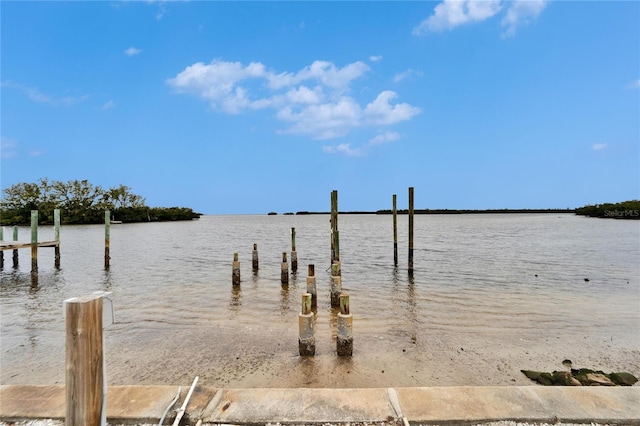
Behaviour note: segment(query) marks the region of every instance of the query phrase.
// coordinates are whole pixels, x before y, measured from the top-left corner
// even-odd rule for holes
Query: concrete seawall
[[[309,424],[371,422],[388,422],[405,419],[412,424],[467,424],[506,420],[522,421],[532,423],[599,423],[633,425],[640,425],[640,387],[558,387],[524,386],[382,388],[338,389],[295,388],[227,389],[197,386],[187,406],[186,424],[195,424],[199,420],[205,423],[244,424]],[[107,416],[110,423],[157,423],[178,392],[178,386],[115,386],[108,389]],[[5,422],[34,419],[65,419],[65,386],[30,386],[0,385],[0,420]],[[164,423],[168,425],[186,396],[190,385],[183,385],[179,398]]]

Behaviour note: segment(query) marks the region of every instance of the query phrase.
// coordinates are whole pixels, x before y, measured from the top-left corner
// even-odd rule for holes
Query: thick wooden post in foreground
[[[109,269],[110,265],[110,211],[106,209],[105,214],[105,245],[104,264],[105,268]]]
[[[408,218],[409,226],[409,238],[408,261],[408,271],[411,276],[414,271],[414,188],[409,186],[409,220]]]
[[[65,300],[66,328],[66,426],[100,426],[103,400],[103,367],[103,304],[102,295],[94,294]]]
[[[394,266],[398,266],[398,253],[397,230],[397,197],[394,193],[392,197],[393,211],[393,246]]]
[[[38,270],[38,258],[37,260],[38,252],[38,210],[32,210],[31,213],[31,272],[35,274]]]
[[[315,355],[315,345],[314,322],[314,315],[311,310],[312,306],[312,295],[308,293],[304,293],[302,296],[302,305],[301,312],[299,315],[299,352],[300,356],[311,356]]]
[[[353,318],[350,312],[349,301],[349,296],[346,294],[341,294],[339,302],[340,310],[337,320],[337,356],[352,356],[353,350],[353,335],[352,326]]]
[[[308,264],[308,275],[306,279],[307,293],[311,294],[311,301],[312,307],[317,307],[317,289],[315,273],[315,268],[313,264]]]
[[[54,238],[57,244],[54,248],[55,251],[54,256],[54,264],[55,268],[60,268],[60,209],[54,209]]]

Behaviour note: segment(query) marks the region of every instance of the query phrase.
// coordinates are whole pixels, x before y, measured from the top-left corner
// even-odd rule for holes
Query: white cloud
[[[600,150],[604,150],[609,145],[606,143],[598,143],[592,145],[592,150],[598,151]]]
[[[405,103],[391,104],[392,100],[398,96],[395,92],[383,91],[364,108],[349,94],[354,81],[363,76],[370,68],[360,60],[341,67],[327,61],[316,61],[296,72],[274,72],[261,63],[256,62],[245,65],[239,62],[229,62],[217,59],[208,64],[199,62],[189,66],[165,82],[178,92],[197,96],[208,101],[214,109],[227,113],[238,114],[248,110],[272,108],[276,111],[275,118],[289,125],[282,133],[307,135],[315,139],[331,139],[346,136],[353,128],[371,126],[388,126],[415,116],[421,110]]]
[[[401,137],[400,133],[394,132],[386,132],[379,134],[374,137],[369,141],[369,145],[379,145],[387,143],[393,142],[400,139]]]
[[[414,75],[419,77],[423,75],[423,73],[419,71],[416,71],[412,69],[408,69],[404,71],[396,74],[394,77],[393,81],[395,82],[399,82],[405,79]]]
[[[382,55],[371,55],[369,58],[370,61],[373,62],[377,62],[383,59]]]
[[[420,23],[412,32],[415,35],[421,35],[430,32],[438,32],[455,28],[461,25],[483,21],[496,15],[501,9],[500,0],[445,0],[434,8],[433,14],[428,18]]]
[[[0,158],[8,159],[9,158],[13,158],[17,156],[17,150],[18,144],[16,140],[4,137],[0,137]]]
[[[511,37],[515,35],[517,27],[524,25],[528,25],[532,20],[536,19],[549,2],[549,0],[515,0],[511,2],[506,14],[502,20],[501,25],[506,28],[503,34],[503,37]]]
[[[103,110],[107,110],[112,108],[116,106],[116,105],[115,101],[111,100],[110,100],[101,106],[102,111]]]
[[[45,154],[46,152],[46,150],[37,150],[33,149],[35,150],[30,150],[28,154],[29,156],[34,157],[40,156]]]
[[[124,54],[129,57],[137,55],[141,53],[143,49],[139,49],[132,46],[125,50],[124,49]]]
[[[353,149],[349,143],[340,144],[335,146],[323,146],[323,152],[331,154],[343,154],[349,156],[363,156],[365,152],[361,149]]]
[[[2,87],[9,87],[17,89],[21,91],[31,100],[38,103],[48,104],[54,106],[71,106],[83,102],[89,98],[89,95],[73,96],[53,96],[43,93],[37,88],[10,81],[2,82]]]
[[[419,113],[420,109],[405,103],[392,105],[388,102],[398,96],[394,91],[382,91],[374,101],[367,105],[364,111],[364,115],[367,122],[378,125],[389,125],[410,119]]]
[[[640,87],[640,79],[637,80],[628,86],[628,88],[633,89],[639,89]]]

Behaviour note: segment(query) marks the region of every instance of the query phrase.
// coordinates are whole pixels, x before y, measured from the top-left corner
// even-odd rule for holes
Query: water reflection
[[[280,315],[285,316],[290,309],[290,301],[289,286],[285,284],[284,283],[281,287],[280,297]]]
[[[242,297],[241,286],[239,285],[232,285],[231,297],[229,305],[230,309],[234,312],[238,312],[240,308],[242,305],[242,300],[241,302]]]

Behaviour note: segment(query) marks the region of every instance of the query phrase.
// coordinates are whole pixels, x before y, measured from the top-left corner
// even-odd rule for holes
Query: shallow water
[[[541,350],[558,359],[573,354],[591,362],[601,360],[603,365],[584,366],[625,369],[638,374],[640,369],[640,222],[593,219],[564,214],[514,214],[506,215],[419,215],[415,216],[414,276],[407,274],[407,216],[398,216],[399,266],[394,269],[392,215],[341,215],[339,221],[343,290],[349,294],[354,321],[354,358],[348,362],[334,357],[336,312],[329,307],[330,216],[206,216],[191,222],[126,224],[111,226],[111,268],[103,270],[104,226],[63,226],[61,233],[61,270],[53,269],[53,249],[41,248],[37,286],[31,286],[29,250],[20,250],[20,268],[14,270],[7,250],[1,280],[2,383],[49,384],[64,381],[64,335],[63,300],[98,290],[111,291],[116,323],[106,328],[108,369],[114,381],[123,384],[189,383],[191,375],[204,375],[210,385],[238,386],[326,386],[345,374],[354,374],[342,383],[346,386],[458,384],[473,382],[459,363],[490,364],[490,369],[516,371],[533,365],[512,365],[515,361],[547,366],[550,360]],[[311,360],[297,357],[297,318],[309,263],[315,265],[319,297],[316,329],[318,356]],[[281,252],[291,250],[291,227],[295,227],[299,270],[285,289],[280,283]],[[240,254],[242,281],[240,289],[231,286],[231,263],[234,251]],[[251,251],[257,242],[261,267],[257,275],[251,272]],[[40,240],[52,239],[52,228],[40,228]],[[385,365],[388,376],[371,376]],[[21,240],[28,240],[28,228],[20,228]],[[518,376],[514,384],[527,384]]]

